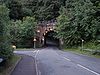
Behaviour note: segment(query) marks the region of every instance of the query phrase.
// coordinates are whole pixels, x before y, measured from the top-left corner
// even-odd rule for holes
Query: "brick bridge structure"
[[[36,45],[41,46],[43,46],[45,44],[46,40],[45,38],[48,33],[53,32],[55,33],[55,29],[57,22],[56,20],[52,20],[48,21],[44,21],[38,22],[36,30],[36,34],[34,40],[33,39],[34,43],[34,49]],[[59,44],[63,44],[63,43],[61,39],[57,39],[59,40]]]

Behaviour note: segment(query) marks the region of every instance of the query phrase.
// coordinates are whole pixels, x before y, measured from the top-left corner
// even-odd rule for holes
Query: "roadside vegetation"
[[[5,60],[1,63],[0,64],[0,75],[4,75],[8,74],[9,71],[7,71],[9,65],[9,67],[12,66],[7,64],[7,63],[11,64],[9,63],[13,61],[9,59],[11,59],[14,58],[13,53],[13,48],[11,46],[11,42],[10,31],[9,27],[10,23],[9,13],[9,9],[4,5],[6,4],[1,4],[0,7],[0,59],[1,59]],[[12,64],[14,64],[13,62]]]
[[[94,54],[94,52],[83,50],[78,49],[80,48],[63,48],[64,51],[72,52],[73,53],[80,54],[93,57],[100,58],[100,53]]]
[[[7,61],[6,63],[4,62],[3,61],[0,65],[0,75],[10,75],[13,70],[18,63],[21,58],[21,56],[15,55],[13,57],[8,60]]]
[[[86,50],[87,48],[87,51],[92,50],[96,50],[94,51],[100,50],[100,1],[98,0],[73,0],[69,1],[71,0],[66,0],[66,5],[61,7],[60,11],[60,15],[57,19],[58,23],[56,28],[57,34],[58,32],[57,37],[62,38],[64,42],[64,48],[79,48],[79,50],[81,49]],[[95,54],[100,54],[100,53],[96,52]],[[83,48],[82,46],[83,44]]]
[[[3,62],[0,63],[0,75],[9,75],[9,72],[11,72],[11,70],[20,58],[19,56],[15,56],[13,53],[14,48],[13,50],[12,46],[14,45],[18,45],[20,47],[25,47],[26,44],[25,43],[26,39],[31,40],[33,39],[34,35],[34,31],[36,23],[36,21],[34,17],[30,16],[23,17],[23,19],[18,19],[14,20],[16,19],[11,19],[10,14],[11,10],[9,8],[6,3],[8,2],[6,0],[2,0],[1,2],[0,0],[0,59],[3,59]],[[20,10],[19,11],[20,13]],[[20,41],[22,42],[19,42]]]
[[[9,11],[9,9],[3,4],[4,5],[0,5],[0,57],[7,60],[10,58],[11,58],[12,55],[13,57],[13,50],[11,46],[10,32],[9,26],[10,24]]]
[[[33,17],[26,16],[28,17],[24,17],[23,20],[17,20],[15,21],[11,20],[10,30],[11,38],[11,43],[16,46],[18,47],[16,48],[26,48],[24,47],[28,48],[32,47],[32,42],[35,35],[35,31],[36,25],[35,27],[36,23],[35,18]]]

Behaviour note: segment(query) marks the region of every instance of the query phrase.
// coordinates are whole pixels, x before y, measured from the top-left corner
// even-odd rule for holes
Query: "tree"
[[[96,38],[97,30],[98,24],[99,26],[99,21],[94,17],[96,16],[94,16],[96,12],[95,8],[93,4],[90,0],[67,0],[66,2],[66,6],[62,8],[60,8],[64,10],[61,10],[61,14],[59,18],[58,16],[58,24],[57,26],[58,36],[60,36],[65,39],[65,43],[70,46],[77,45],[81,43],[82,39],[86,40],[84,41],[90,41],[88,40],[94,39]]]
[[[23,14],[21,2],[20,4],[18,1],[12,0],[8,2],[8,5],[7,5],[10,10],[9,15],[10,19],[18,20],[16,19],[21,20],[23,19]]]
[[[23,19],[22,26],[22,30],[21,28],[22,32],[21,33],[22,37],[30,38],[34,37],[35,32],[36,24],[35,18],[31,17],[26,17]]]
[[[43,1],[40,0],[37,5],[37,9],[34,13],[36,17],[36,19],[41,20],[50,20],[55,18],[59,16],[59,9],[61,5],[59,1],[57,0],[41,0]]]
[[[13,54],[12,51],[10,39],[9,27],[10,21],[9,16],[9,12],[8,8],[4,5],[0,5],[0,56],[6,59],[9,59],[12,55]]]
[[[24,17],[22,22],[21,20],[12,21],[10,28],[10,33],[12,37],[12,43],[18,46],[19,43],[19,45],[22,44],[20,45],[25,45],[26,42],[24,41],[28,41],[27,40],[31,42],[33,37],[34,37],[35,34],[36,22],[35,18],[31,17]]]
[[[16,20],[16,19],[20,20],[18,19],[22,20],[23,17],[29,16],[33,16],[34,15],[37,20],[50,20],[55,18],[59,16],[59,9],[61,5],[62,3],[63,5],[63,2],[59,0],[12,0],[8,1],[7,7],[8,6],[10,10],[10,18]]]
[[[95,35],[97,35],[96,38],[96,39],[100,39],[100,33],[99,35],[100,31],[100,0],[91,0],[93,4],[95,7],[95,11],[96,11],[94,15],[93,15],[95,19],[95,22],[97,26],[97,34]]]
[[[22,21],[20,20],[15,21],[11,20],[11,24],[9,28],[10,28],[10,32],[12,44],[15,45],[16,45],[16,43],[21,41],[21,27]]]

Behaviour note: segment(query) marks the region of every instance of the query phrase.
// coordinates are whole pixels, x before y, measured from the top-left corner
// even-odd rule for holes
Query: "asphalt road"
[[[11,75],[36,75],[35,63],[33,62],[35,62],[33,58],[29,56],[25,55],[21,55],[22,57],[22,58],[15,68],[13,72],[12,71]]]
[[[95,58],[83,55],[71,53],[72,52],[66,52],[59,50],[55,47],[47,47],[47,48],[35,50],[36,51],[15,51],[15,53],[21,54],[25,54],[31,56],[35,58],[35,62],[36,72],[37,74],[35,75],[100,75],[100,59]]]

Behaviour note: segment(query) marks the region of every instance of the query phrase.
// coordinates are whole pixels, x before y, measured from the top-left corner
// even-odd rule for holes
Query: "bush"
[[[35,18],[33,17],[25,17],[24,16],[23,21],[19,20],[13,21],[11,21],[10,31],[12,42],[14,45],[15,45],[19,48],[23,48],[28,47],[26,48],[32,47],[32,42],[35,35],[35,31],[36,25],[35,27],[36,23]]]
[[[97,41],[91,40],[93,41],[90,41],[84,44],[84,48],[89,49],[100,50],[100,43]]]
[[[5,59],[9,59],[13,54],[11,47],[10,39],[9,28],[10,21],[9,16],[9,12],[8,7],[7,9],[5,5],[0,5],[0,57],[1,57]]]

